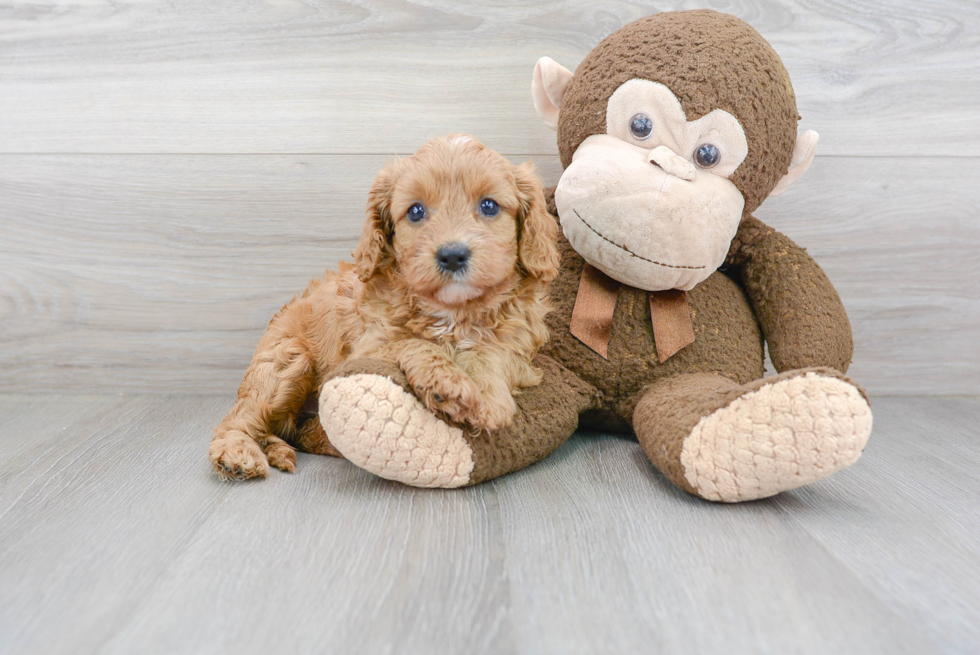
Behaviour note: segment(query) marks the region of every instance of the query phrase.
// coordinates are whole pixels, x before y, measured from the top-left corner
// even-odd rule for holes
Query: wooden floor
[[[544,463],[479,487],[455,491],[418,490],[380,480],[338,459],[300,455],[297,472],[253,483],[219,483],[204,459],[209,430],[227,407],[226,396],[0,396],[0,654],[87,653],[564,653],[976,653],[980,640],[980,432],[980,398],[877,398],[875,434],[859,464],[827,481],[768,500],[734,506],[714,505],[683,495],[654,471],[633,439],[580,433]]]

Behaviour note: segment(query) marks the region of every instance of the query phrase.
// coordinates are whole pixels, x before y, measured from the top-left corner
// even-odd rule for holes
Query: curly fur
[[[328,272],[280,310],[261,340],[239,390],[237,402],[216,429],[208,455],[220,477],[242,479],[268,475],[269,465],[288,471],[295,470],[295,447],[323,452],[328,439],[316,421],[302,421],[304,401],[338,365],[353,357],[375,357],[398,364],[423,402],[446,418],[476,430],[494,430],[510,424],[517,408],[513,397],[520,388],[539,384],[542,373],[531,366],[531,359],[546,341],[547,286],[558,272],[557,225],[547,212],[542,185],[531,163],[516,166],[467,135],[452,135],[427,143],[412,156],[392,163],[381,171],[369,194],[366,224],[351,264],[341,263],[339,272]],[[436,249],[448,243],[465,243],[472,252],[464,271],[449,275],[436,265]],[[491,220],[476,212],[482,199],[491,197],[500,205],[500,213]],[[407,219],[407,210],[418,201],[427,208],[427,218],[414,224]]]

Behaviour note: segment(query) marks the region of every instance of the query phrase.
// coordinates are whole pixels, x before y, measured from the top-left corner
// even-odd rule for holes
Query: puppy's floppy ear
[[[361,281],[366,282],[377,273],[382,266],[383,259],[388,255],[387,250],[393,235],[394,227],[391,215],[392,165],[381,170],[369,192],[366,210],[366,218],[362,234],[353,255],[357,272]]]
[[[520,265],[527,276],[549,282],[557,276],[559,265],[559,254],[557,248],[558,224],[547,210],[543,185],[534,165],[530,161],[515,167],[515,176],[520,204],[517,212],[519,247],[518,253]]]

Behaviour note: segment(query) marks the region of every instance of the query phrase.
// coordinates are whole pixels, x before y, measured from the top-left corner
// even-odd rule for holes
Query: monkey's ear
[[[535,66],[532,78],[532,95],[536,111],[548,127],[557,131],[559,111],[562,98],[569,82],[574,74],[547,56],[540,58]]]
[[[812,130],[807,130],[798,136],[788,171],[780,180],[770,193],[768,197],[772,198],[780,195],[793,184],[796,180],[800,179],[809,167],[814,157],[819,138],[818,133]]]
[[[557,223],[548,212],[542,183],[533,163],[527,162],[514,168],[520,204],[517,211],[519,244],[518,254],[520,266],[529,277],[549,282],[555,278],[559,269],[559,255],[557,247],[558,229]]]
[[[391,165],[380,172],[369,192],[366,210],[366,218],[361,237],[353,255],[357,272],[361,281],[366,282],[378,271],[386,254],[387,247],[393,235],[393,222],[390,214],[391,208]]]

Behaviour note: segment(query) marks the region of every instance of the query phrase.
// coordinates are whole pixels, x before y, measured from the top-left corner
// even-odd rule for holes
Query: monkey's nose
[[[436,254],[436,258],[439,268],[448,273],[455,273],[465,269],[471,254],[471,250],[465,244],[457,243],[444,244],[439,248]]]
[[[648,156],[649,162],[658,166],[671,175],[687,181],[695,180],[696,170],[693,164],[679,156],[666,146],[661,145],[651,150]]]

